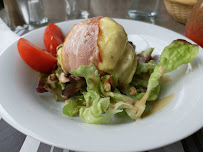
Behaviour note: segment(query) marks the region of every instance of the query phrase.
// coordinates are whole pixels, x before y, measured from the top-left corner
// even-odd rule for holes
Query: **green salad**
[[[40,73],[40,79],[37,88],[38,92],[44,92],[48,91],[54,94],[57,101],[65,101],[65,104],[63,108],[63,114],[67,115],[71,117],[78,116],[84,121],[88,123],[99,124],[106,123],[110,123],[115,115],[126,115],[135,120],[139,119],[145,111],[150,111],[151,107],[147,103],[158,99],[161,88],[160,85],[160,78],[165,74],[173,71],[183,64],[187,64],[193,60],[198,54],[199,48],[197,45],[193,45],[183,40],[175,40],[162,51],[158,63],[155,62],[152,56],[153,48],[147,49],[136,55],[137,59],[136,71],[131,82],[129,84],[125,85],[119,83],[119,75],[116,73],[111,74],[98,71],[93,62],[88,65],[82,65],[76,70],[72,70],[68,73],[65,73],[58,62],[58,68],[51,74],[44,74]]]

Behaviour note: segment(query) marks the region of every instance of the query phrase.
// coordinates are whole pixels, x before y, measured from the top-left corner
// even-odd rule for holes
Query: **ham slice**
[[[95,17],[75,25],[66,37],[64,44],[63,44],[61,60],[63,67],[63,68],[67,73],[72,70],[76,70],[80,65],[88,65],[92,62],[97,67],[97,63],[101,61],[100,52],[98,45],[98,39],[100,30],[99,26],[99,22],[102,17]]]

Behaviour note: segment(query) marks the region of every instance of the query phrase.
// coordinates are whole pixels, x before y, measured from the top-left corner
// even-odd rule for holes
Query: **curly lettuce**
[[[86,100],[90,100],[92,102],[90,106],[88,107],[82,107],[80,110],[80,116],[82,120],[88,123],[100,124],[101,123],[109,123],[111,122],[113,117],[116,113],[120,112],[120,110],[117,110],[109,108],[110,104],[110,99],[109,97],[101,98],[99,94],[98,94],[94,91],[89,91],[91,92],[86,92],[85,96],[88,96]]]
[[[100,88],[101,80],[98,71],[95,66],[91,63],[91,64],[87,66],[81,65],[77,70],[73,70],[69,73],[76,76],[80,76],[85,78],[87,86],[87,92],[83,92],[84,97],[86,102],[86,106],[82,106],[79,111],[79,114],[82,120],[88,123],[92,123],[96,124],[103,123],[111,123],[113,116],[117,113],[122,111],[110,108],[110,98],[108,97],[101,97],[101,92]],[[117,79],[116,75],[115,78],[116,79]]]

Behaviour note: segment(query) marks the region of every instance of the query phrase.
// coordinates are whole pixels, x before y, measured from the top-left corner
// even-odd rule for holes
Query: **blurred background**
[[[29,31],[40,27],[45,25],[49,23],[54,23],[74,19],[84,18],[88,18],[96,16],[105,16],[117,18],[122,18],[142,21],[162,26],[175,31],[179,33],[183,34],[186,21],[189,14],[197,0],[185,0],[193,2],[187,4],[182,3],[183,7],[187,7],[187,11],[183,10],[181,11],[182,7],[181,6],[180,0],[0,0],[0,16],[7,25],[11,27],[13,31],[25,28]],[[174,4],[178,4],[179,8],[174,5]],[[181,16],[178,18],[177,16]],[[18,27],[21,26],[21,28]]]
[[[96,16],[106,16],[114,18],[120,18],[141,21],[161,26],[170,29],[183,35],[186,33],[186,36],[196,42],[203,47],[203,43],[201,39],[203,35],[202,25],[203,21],[202,20],[203,16],[201,12],[203,11],[203,0],[199,0],[199,4],[193,12],[197,11],[191,15],[193,8],[198,1],[198,0],[0,0],[0,17],[10,28],[12,30],[19,35],[22,35],[28,32],[51,23],[55,23],[69,20],[78,19],[85,19],[90,18]],[[186,23],[186,29],[184,28]]]

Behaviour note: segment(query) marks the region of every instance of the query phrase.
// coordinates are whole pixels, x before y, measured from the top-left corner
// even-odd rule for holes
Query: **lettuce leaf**
[[[109,97],[113,100],[111,101],[117,102],[121,102],[119,101],[126,102],[135,102],[132,98],[125,95],[121,94],[119,90],[117,89],[113,92],[107,92],[105,91],[102,83],[100,85],[100,89],[103,96]]]
[[[135,87],[136,88],[138,93],[140,94],[136,95],[136,99],[139,100],[142,98],[147,89],[149,78],[149,77],[153,71],[155,67],[156,66],[154,61],[152,60],[150,60],[150,61],[146,63],[144,62],[139,62],[137,68],[136,74],[135,74],[131,83],[131,85]],[[160,90],[160,84],[159,84],[150,95],[147,100],[147,101],[156,100],[158,98]]]
[[[100,124],[101,123],[109,123],[111,122],[113,117],[116,113],[121,112],[120,110],[117,110],[109,108],[110,104],[110,99],[109,97],[101,98],[99,94],[96,93],[96,91],[90,91],[88,92],[84,95],[86,99],[91,100],[92,103],[90,107],[82,107],[80,110],[80,116],[82,120],[88,123]]]
[[[135,87],[136,88],[138,93],[142,92],[146,92],[149,79],[150,74],[152,73],[155,67],[156,66],[154,61],[152,60],[149,61],[145,63],[146,62],[139,62],[137,68],[137,70],[134,76],[133,77],[133,81],[132,79],[131,85]],[[157,97],[159,93],[160,92],[157,92]]]
[[[145,78],[144,75],[144,73],[142,76],[134,75],[133,79],[131,83],[131,84],[137,88],[140,87],[147,88],[149,78]]]
[[[142,62],[138,63],[137,67],[136,74],[146,73],[147,72],[152,73],[156,65],[155,66],[155,61],[151,60],[150,61],[146,63]]]
[[[82,65],[76,70],[72,70],[70,73],[73,75],[77,76],[81,76],[85,78],[86,79],[87,87],[87,92],[83,92],[84,98],[86,102],[86,106],[82,106],[79,111],[79,114],[82,120],[88,123],[100,124],[101,123],[107,123],[111,122],[113,117],[116,113],[121,112],[121,110],[118,110],[110,108],[110,98],[108,97],[101,97],[100,85],[101,83],[100,76],[98,72],[98,71],[94,65],[95,64],[90,63],[88,66]],[[116,80],[116,78],[118,77],[114,76]]]
[[[152,52],[153,52],[154,48],[149,48],[145,50],[138,54],[137,55],[137,59],[138,63],[142,62],[146,63],[146,62],[150,61]]]
[[[135,103],[135,107],[137,107],[138,111],[137,110],[137,115],[139,118],[142,114],[145,108],[147,99],[151,95],[153,91],[159,84],[159,80],[164,73],[167,73],[172,71],[176,69],[183,64],[187,64],[193,60],[198,54],[199,50],[199,48],[197,45],[193,45],[183,40],[174,40],[169,46],[165,47],[165,48],[160,57],[160,60],[156,66],[153,72],[150,76],[147,88],[147,91],[141,100],[140,100]]]
[[[152,101],[157,100],[159,95],[160,89],[160,82],[151,92],[148,98],[147,97],[147,101]]]
[[[199,48],[197,45],[193,45],[183,40],[174,40],[169,46],[165,47],[165,48],[160,57],[160,61],[158,63],[150,77],[148,87],[148,92],[151,92],[159,83],[158,81],[163,74],[166,73],[173,71],[183,64],[187,64],[191,62],[198,54],[199,50]]]
[[[76,76],[80,76],[85,78],[87,86],[87,91],[92,90],[96,91],[97,93],[101,93],[99,92],[100,80],[100,76],[97,69],[94,65],[95,64],[91,63],[87,66],[86,65],[82,65],[76,70],[71,70],[70,73],[71,74]]]
[[[63,114],[65,114],[69,116],[73,116],[79,112],[79,108],[76,101],[72,99],[69,99],[67,104],[63,107]]]
[[[117,73],[111,74],[112,78],[113,76],[114,82],[114,86],[117,87],[118,86],[118,82],[119,76]]]

